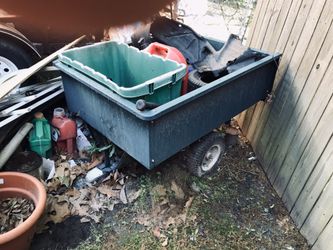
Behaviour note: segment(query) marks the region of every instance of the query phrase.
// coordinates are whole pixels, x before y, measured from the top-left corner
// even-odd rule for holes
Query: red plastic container
[[[56,108],[53,114],[53,118],[51,123],[54,128],[56,128],[56,133],[52,132],[53,137],[56,141],[58,149],[62,151],[64,151],[72,155],[75,151],[76,145],[75,147],[75,142],[77,134],[77,129],[76,122],[65,115],[65,113],[64,109],[60,108]]]
[[[187,65],[187,63],[185,58],[179,50],[173,47],[169,46],[156,42],[149,44],[149,46],[143,51],[145,51],[153,55],[157,55],[162,57],[168,59]],[[188,89],[188,70],[187,68],[187,72],[183,80],[181,91],[181,95],[183,95],[187,93]]]

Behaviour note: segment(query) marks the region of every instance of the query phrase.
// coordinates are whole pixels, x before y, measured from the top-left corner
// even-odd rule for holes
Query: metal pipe
[[[25,123],[16,134],[12,139],[4,148],[0,153],[0,171],[2,168],[11,156],[15,151],[25,137],[33,127],[33,124],[29,123]]]

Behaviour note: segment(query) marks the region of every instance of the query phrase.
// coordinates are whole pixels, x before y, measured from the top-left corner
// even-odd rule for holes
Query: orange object
[[[0,250],[16,249],[25,250],[29,249],[31,241],[33,237],[36,230],[37,222],[44,212],[46,204],[46,192],[44,187],[41,182],[34,177],[30,175],[22,173],[16,172],[0,172],[0,199],[8,198],[13,197],[20,197],[30,199],[34,202],[35,208],[29,218],[15,228],[7,232],[0,235]]]
[[[138,1],[128,0],[117,1],[103,0],[94,1],[88,0],[59,0],[55,1],[35,0],[1,0],[0,8],[6,12],[8,17],[17,17],[11,19],[7,18],[6,22],[14,23],[17,29],[22,31],[28,37],[34,41],[43,42],[49,42],[50,40],[55,42],[64,41],[71,41],[73,38],[83,34],[93,34],[95,35],[102,34],[104,28],[112,26],[119,26],[149,19],[169,4],[171,4],[173,0],[142,0]],[[61,12],[61,18],[58,17]]]
[[[149,44],[149,46],[143,51],[145,51],[151,54],[160,56],[164,58],[168,59],[187,65],[187,63],[185,58],[180,51],[176,48],[169,46],[156,42]],[[188,89],[188,70],[187,68],[186,73],[186,74],[183,80],[181,91],[181,95],[183,95],[187,93]]]
[[[53,132],[52,134],[53,138],[57,143],[57,147],[61,150],[66,152],[72,155],[75,151],[75,141],[77,134],[77,129],[76,122],[66,116],[63,108],[56,108],[54,111],[53,118],[51,123],[54,128],[53,127]]]

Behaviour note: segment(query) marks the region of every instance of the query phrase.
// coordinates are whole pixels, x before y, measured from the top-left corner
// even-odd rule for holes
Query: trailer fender
[[[0,23],[0,38],[7,39],[11,39],[11,41],[15,42],[19,45],[23,47],[32,54],[33,57],[39,58],[41,57],[38,51],[37,50],[27,38],[20,32],[8,24]]]

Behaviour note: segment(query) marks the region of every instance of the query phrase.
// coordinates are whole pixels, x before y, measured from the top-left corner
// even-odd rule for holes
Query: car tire
[[[12,39],[2,38],[0,37],[1,42],[0,43],[0,77],[15,71],[19,69],[21,69],[29,67],[35,63],[36,63],[38,59],[36,55],[34,55],[28,51],[23,47],[22,47]]]

